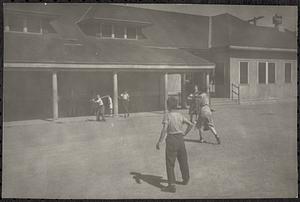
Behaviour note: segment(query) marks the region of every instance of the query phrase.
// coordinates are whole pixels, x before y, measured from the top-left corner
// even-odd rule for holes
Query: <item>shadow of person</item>
[[[164,179],[160,176],[150,175],[143,174],[136,172],[130,172],[130,175],[133,175],[133,179],[137,182],[135,183],[141,184],[142,182],[143,181],[151,185],[161,189],[165,187],[165,186],[160,183],[167,183],[168,181]]]
[[[184,139],[185,142],[189,142],[202,143],[208,144],[217,145],[217,143],[209,142],[204,140],[203,142],[200,142],[200,140],[188,139]]]

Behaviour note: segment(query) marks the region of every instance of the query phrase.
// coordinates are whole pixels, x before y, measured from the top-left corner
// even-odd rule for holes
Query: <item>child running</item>
[[[203,143],[204,141],[202,135],[204,131],[210,130],[216,138],[217,144],[221,144],[220,139],[217,134],[217,132],[214,126],[214,123],[212,117],[212,112],[209,106],[209,99],[208,95],[204,92],[200,93],[200,108],[197,122],[196,126],[199,130],[200,142]]]
[[[175,162],[177,158],[180,168],[184,185],[188,184],[189,178],[189,170],[187,154],[183,137],[189,133],[193,127],[193,124],[181,114],[171,111],[176,108],[177,104],[176,98],[170,97],[167,101],[167,106],[168,110],[165,114],[162,122],[163,126],[160,137],[156,145],[156,149],[160,150],[160,146],[166,136],[166,167],[168,182],[168,186],[163,188],[162,191],[170,192],[175,193],[176,189],[175,183],[176,181],[174,172]],[[188,126],[185,131],[183,127],[186,123]]]

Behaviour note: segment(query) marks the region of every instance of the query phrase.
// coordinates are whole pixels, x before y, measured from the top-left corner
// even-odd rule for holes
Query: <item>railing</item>
[[[237,97],[237,101],[239,105],[240,103],[240,86],[236,85],[237,84],[232,83],[232,87],[231,90],[232,88],[231,93],[231,99],[234,100],[234,95],[238,96]]]

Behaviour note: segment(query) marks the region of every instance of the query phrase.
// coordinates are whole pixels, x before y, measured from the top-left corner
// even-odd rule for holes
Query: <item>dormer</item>
[[[80,28],[85,35],[96,37],[100,39],[115,39],[132,40],[136,40],[145,39],[146,38],[144,34],[143,33],[143,28],[151,25],[152,24],[148,22],[134,21],[130,21],[118,19],[95,18],[91,19],[88,19],[81,21],[77,23]]]
[[[54,29],[50,23],[50,21],[56,18],[56,17],[57,16],[48,14],[26,11],[17,10],[11,9],[5,9],[4,12],[4,32],[7,33],[16,33],[35,34],[39,34],[56,33],[55,29]]]

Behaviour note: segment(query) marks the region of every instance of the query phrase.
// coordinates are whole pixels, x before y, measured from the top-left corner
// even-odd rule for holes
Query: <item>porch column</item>
[[[53,71],[52,74],[52,87],[53,103],[53,120],[59,119],[58,118],[58,94],[57,79],[57,72]]]
[[[166,73],[164,73],[164,110],[167,111],[167,106],[168,92],[168,74]]]
[[[113,72],[113,98],[114,116],[117,116],[118,114],[118,76],[117,72]]]
[[[183,109],[187,108],[186,97],[186,91],[185,87],[186,81],[186,74],[184,73],[182,74],[181,75],[181,106]]]
[[[209,104],[211,104],[210,93],[210,89],[209,88],[210,84],[209,86],[210,82],[209,73],[208,71],[206,74],[206,92],[209,97]]]

